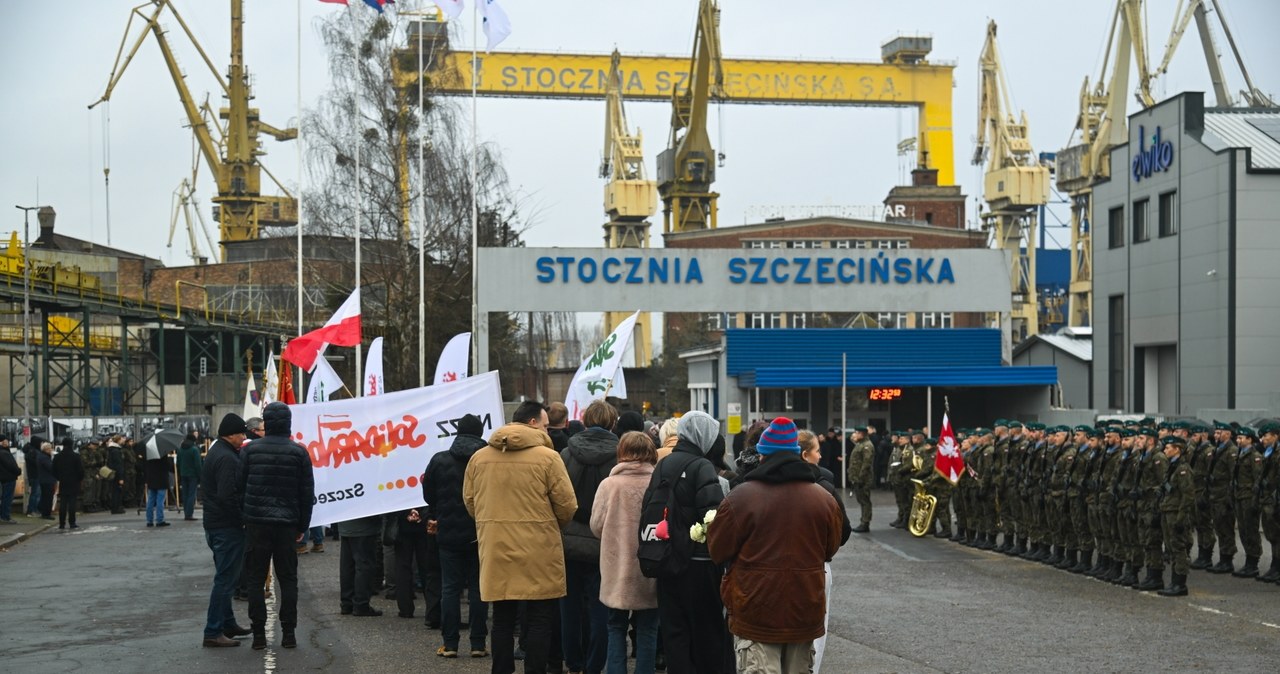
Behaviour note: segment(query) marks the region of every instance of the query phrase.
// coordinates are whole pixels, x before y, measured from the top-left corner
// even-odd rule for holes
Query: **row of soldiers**
[[[1125,424],[1067,427],[999,420],[992,427],[963,430],[957,434],[966,468],[955,485],[933,470],[936,444],[917,431],[897,434],[889,475],[898,501],[898,518],[892,526],[905,527],[910,513],[914,478],[924,482],[929,494],[937,498],[934,535],[1035,561],[1142,590],[1158,590],[1163,596],[1185,596],[1189,568],[1280,584],[1280,425],[1268,423],[1257,429],[1227,424],[1129,422]],[[1259,569],[1264,535],[1271,547],[1271,567],[1263,574]],[[1244,565],[1236,570],[1237,532],[1244,551]],[[1166,556],[1173,568],[1168,586],[1163,579]],[[1193,538],[1199,554],[1190,560]]]
[[[80,505],[82,512],[90,513],[109,510],[113,507],[112,496],[113,487],[121,488],[121,504],[139,504],[145,491],[143,480],[143,466],[144,460],[133,440],[119,435],[102,440],[94,439],[85,443],[79,450],[85,469],[85,476],[81,486]],[[104,466],[111,471],[109,479],[100,473]],[[123,485],[118,484],[123,479]]]

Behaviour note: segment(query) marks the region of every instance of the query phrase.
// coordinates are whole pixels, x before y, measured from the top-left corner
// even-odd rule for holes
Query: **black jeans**
[[[61,490],[59,496],[60,501],[59,510],[59,528],[65,526],[69,517],[71,526],[76,526],[76,513],[78,506],[79,490]]]
[[[42,483],[38,505],[38,509],[42,517],[51,517],[54,495],[55,483]]]
[[[709,561],[692,561],[682,573],[675,577],[658,579],[657,589],[662,635],[668,674],[733,674],[736,668],[733,651],[733,643],[724,618],[722,601],[719,595],[721,572],[715,564]]]
[[[547,670],[547,661],[551,638],[551,624],[554,616],[558,616],[559,604],[558,599],[523,601],[499,601],[493,603],[492,656],[492,674],[511,674],[515,673],[514,654],[514,640],[520,605],[524,604],[527,626],[524,667],[525,674],[544,674]]]
[[[113,480],[110,484],[110,509],[112,514],[120,514],[124,512],[122,503],[123,491],[123,486],[119,481]]]
[[[403,616],[413,616],[415,609],[415,601],[416,591],[414,577],[415,568],[424,580],[425,594],[425,621],[428,625],[440,622],[439,563],[438,553],[434,545],[434,536],[429,536],[424,532],[408,533],[402,528],[396,540],[394,548],[396,600],[399,614]]]
[[[251,626],[255,635],[264,633],[267,617],[264,588],[268,570],[274,568],[279,587],[279,616],[282,627],[290,631],[297,626],[297,561],[295,541],[298,534],[297,527],[289,525],[262,525],[248,524],[245,530],[245,570]]]
[[[377,545],[378,536],[351,536],[343,535],[341,539],[340,562],[340,607],[344,609],[361,610],[370,608],[370,599],[373,589],[373,580],[376,569],[375,549]]]

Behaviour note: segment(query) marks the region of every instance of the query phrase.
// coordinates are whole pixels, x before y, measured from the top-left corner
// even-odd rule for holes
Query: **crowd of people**
[[[1049,564],[1060,569],[1167,596],[1186,596],[1189,569],[1280,583],[1280,450],[1280,424],[1266,423],[1258,429],[1237,424],[1178,421],[1156,423],[1150,419],[1066,427],[998,419],[991,428],[962,429],[956,436],[967,468],[955,485],[933,469],[937,442],[918,431],[895,433],[888,478],[897,500],[897,516],[891,526],[907,528],[916,480],[937,500],[930,533],[957,542]],[[1264,537],[1270,546],[1271,566],[1263,573],[1259,568]],[[1237,536],[1244,550],[1243,566],[1236,568]],[[1166,559],[1171,569],[1166,583]]]
[[[142,445],[120,433],[78,441],[68,435],[55,444],[36,435],[23,447],[21,464],[13,454],[11,439],[0,434],[0,524],[15,524],[12,511],[18,480],[24,483],[24,512],[27,517],[59,521],[58,529],[78,529],[76,514],[108,511],[113,514],[125,514],[125,503],[146,510],[148,526],[167,527],[164,516],[167,505],[180,495],[186,520],[193,521],[201,459],[205,444],[198,431],[187,434],[175,458],[172,454],[148,460]]]

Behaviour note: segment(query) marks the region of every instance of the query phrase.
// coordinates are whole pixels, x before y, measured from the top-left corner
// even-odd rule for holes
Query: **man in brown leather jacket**
[[[841,544],[841,514],[835,498],[818,484],[818,470],[801,459],[796,426],[789,418],[778,417],[762,435],[756,448],[762,463],[721,503],[707,533],[708,550],[713,561],[730,567],[720,588],[729,617],[729,630],[733,635],[739,673],[810,672],[813,665],[813,641],[824,634],[825,582],[823,564],[834,556]]]

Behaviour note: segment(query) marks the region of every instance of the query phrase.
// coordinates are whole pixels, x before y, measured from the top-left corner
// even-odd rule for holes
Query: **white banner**
[[[596,350],[580,365],[571,382],[566,397],[565,405],[569,408],[569,419],[580,420],[586,408],[592,401],[605,398],[615,377],[619,373],[622,357],[632,337],[639,312],[636,312],[620,323]]]
[[[362,395],[367,396],[381,395],[385,393],[385,386],[383,372],[383,336],[374,339],[370,345],[366,361],[364,373],[365,380]]]
[[[441,384],[452,382],[464,379],[468,376],[468,369],[471,333],[465,332],[454,336],[446,345],[442,351],[436,367],[434,383]]]
[[[261,407],[259,403],[259,396],[253,374],[250,372],[247,383],[247,388],[242,411],[242,418],[247,421],[248,419],[259,416]]]
[[[305,403],[312,403],[327,402],[332,395],[345,387],[338,375],[326,359],[322,356],[316,359],[314,368],[310,374],[311,378]]]
[[[379,396],[291,406],[293,438],[307,449],[313,465],[315,481],[315,505],[311,525],[315,526],[424,506],[420,479],[431,456],[450,447],[457,432],[456,421],[469,412],[485,422],[485,436],[504,423],[499,376],[495,371],[450,384],[390,393]]]
[[[279,382],[274,354],[269,352],[266,366],[264,374],[264,388],[259,397],[260,407],[260,412],[254,416],[261,416],[261,411],[270,403],[276,401],[279,387]]]

